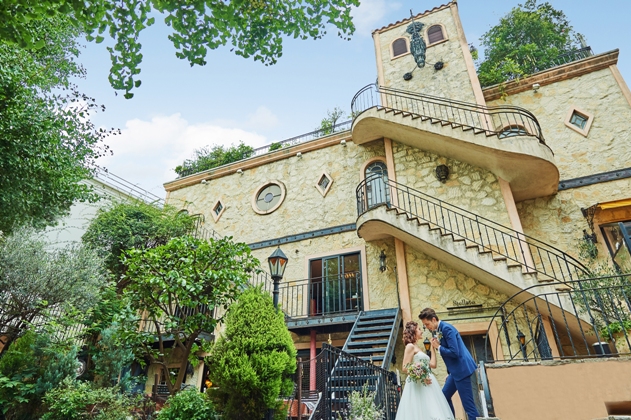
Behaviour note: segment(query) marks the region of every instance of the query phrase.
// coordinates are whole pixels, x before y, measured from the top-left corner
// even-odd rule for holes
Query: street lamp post
[[[268,259],[270,271],[274,286],[273,293],[273,300],[275,309],[277,309],[278,305],[279,287],[279,283],[283,276],[288,260],[285,254],[281,250],[279,246]]]

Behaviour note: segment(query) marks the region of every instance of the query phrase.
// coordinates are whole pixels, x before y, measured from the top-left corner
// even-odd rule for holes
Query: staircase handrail
[[[573,279],[588,276],[589,271],[580,261],[551,245],[525,234],[464,209],[384,177],[373,176],[361,181],[356,189],[358,217],[380,204],[398,209],[417,218],[439,227],[448,233],[477,245],[486,251],[490,251],[522,265],[528,271],[533,271],[544,275],[555,281],[566,282]],[[389,190],[381,195],[381,203],[368,203],[366,188],[378,189],[382,184]],[[539,263],[528,257],[534,254],[539,257]],[[558,266],[561,276],[555,271],[555,261]],[[543,261],[547,259],[551,267],[547,268]],[[519,244],[519,253],[515,249],[515,243]],[[370,192],[375,198],[375,191]],[[509,244],[513,252],[509,252]],[[497,238],[500,234],[501,243]]]
[[[543,145],[547,146],[539,123],[534,114],[527,110],[516,106],[495,106],[491,107],[414,92],[381,86],[377,84],[370,84],[357,91],[351,102],[351,112],[354,117],[353,121],[364,112],[372,108],[391,110],[419,116],[460,126],[467,127],[484,132],[488,135],[511,137],[516,135],[534,137]]]
[[[339,360],[352,361],[354,365],[367,369],[371,369],[378,374],[378,379],[375,385],[375,402],[378,406],[382,405],[386,415],[386,420],[393,420],[396,415],[396,409],[399,401],[397,377],[395,372],[384,369],[359,357],[344,351],[327,343],[323,343],[321,355],[333,354],[337,356],[334,365],[327,369],[330,373],[325,383],[325,387],[323,394],[325,408],[331,409],[331,392],[329,388],[334,377],[335,370],[339,365]],[[393,402],[387,390],[388,385],[395,389],[397,394]],[[356,379],[350,376],[345,376],[344,379],[350,382]],[[325,418],[331,418],[329,413],[325,413]]]
[[[485,349],[489,349],[491,327],[497,326],[496,348],[501,345],[500,336],[504,332],[506,343],[504,350],[510,352],[502,360],[485,355],[486,362],[501,361],[511,361],[522,358],[526,360],[535,361],[558,358],[578,358],[602,356],[589,346],[587,336],[599,343],[606,342],[609,338],[602,335],[602,330],[610,329],[609,325],[631,322],[631,273],[596,277],[589,276],[571,281],[532,285],[517,292],[504,301],[494,313],[490,322],[485,341]],[[536,332],[532,328],[532,320],[544,318],[551,324],[545,334],[552,333],[560,355],[541,354],[540,343],[535,343]],[[560,335],[568,331],[570,324],[575,325],[581,333],[581,343],[577,343],[570,337],[569,344],[560,345]],[[511,345],[511,335],[507,330],[513,327],[524,334],[524,344],[513,353]],[[631,342],[631,335],[622,329],[621,341],[626,341],[627,347]],[[555,310],[559,311],[564,325],[557,324],[552,315]],[[585,331],[583,326],[588,324],[594,331]],[[574,354],[569,354],[568,347]],[[499,325],[494,321],[499,319]]]

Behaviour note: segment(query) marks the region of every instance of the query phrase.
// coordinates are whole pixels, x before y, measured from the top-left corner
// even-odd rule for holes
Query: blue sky
[[[354,13],[357,30],[351,41],[344,41],[331,34],[318,41],[286,40],[282,56],[276,65],[269,66],[233,55],[228,47],[209,52],[206,67],[190,67],[188,63],[175,57],[174,49],[167,38],[168,28],[157,19],[157,24],[142,33],[143,59],[141,75],[142,84],[131,101],[115,95],[107,80],[110,63],[105,45],[88,44],[79,59],[89,72],[87,78],[78,82],[81,90],[106,106],[107,110],[94,116],[93,121],[99,126],[120,128],[124,134],[106,139],[115,154],[99,162],[117,175],[159,196],[164,196],[163,183],[175,178],[174,167],[200,147],[215,144],[235,144],[240,140],[255,147],[311,131],[317,127],[327,111],[337,106],[348,112],[353,95],[362,87],[376,80],[376,69],[371,31],[409,16],[411,8],[415,14],[440,5],[439,1],[365,0]],[[624,78],[631,84],[631,0],[578,1],[574,0],[551,0],[552,5],[566,13],[575,30],[585,35],[587,42],[597,54],[619,48],[620,56],[618,65]],[[458,6],[468,42],[479,46],[479,37],[517,4],[519,0],[460,0]]]

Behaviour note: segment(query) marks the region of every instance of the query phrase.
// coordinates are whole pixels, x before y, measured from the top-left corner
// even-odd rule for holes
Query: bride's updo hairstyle
[[[410,321],[406,323],[405,328],[403,332],[403,339],[404,345],[406,345],[410,343],[414,344],[417,340],[416,333],[418,328],[418,324],[414,321]]]

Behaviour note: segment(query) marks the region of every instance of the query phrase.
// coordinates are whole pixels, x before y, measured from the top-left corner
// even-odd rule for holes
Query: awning
[[[599,203],[597,205],[600,209],[604,210],[623,207],[630,206],[631,206],[631,198],[627,199],[619,200],[609,202]]]

